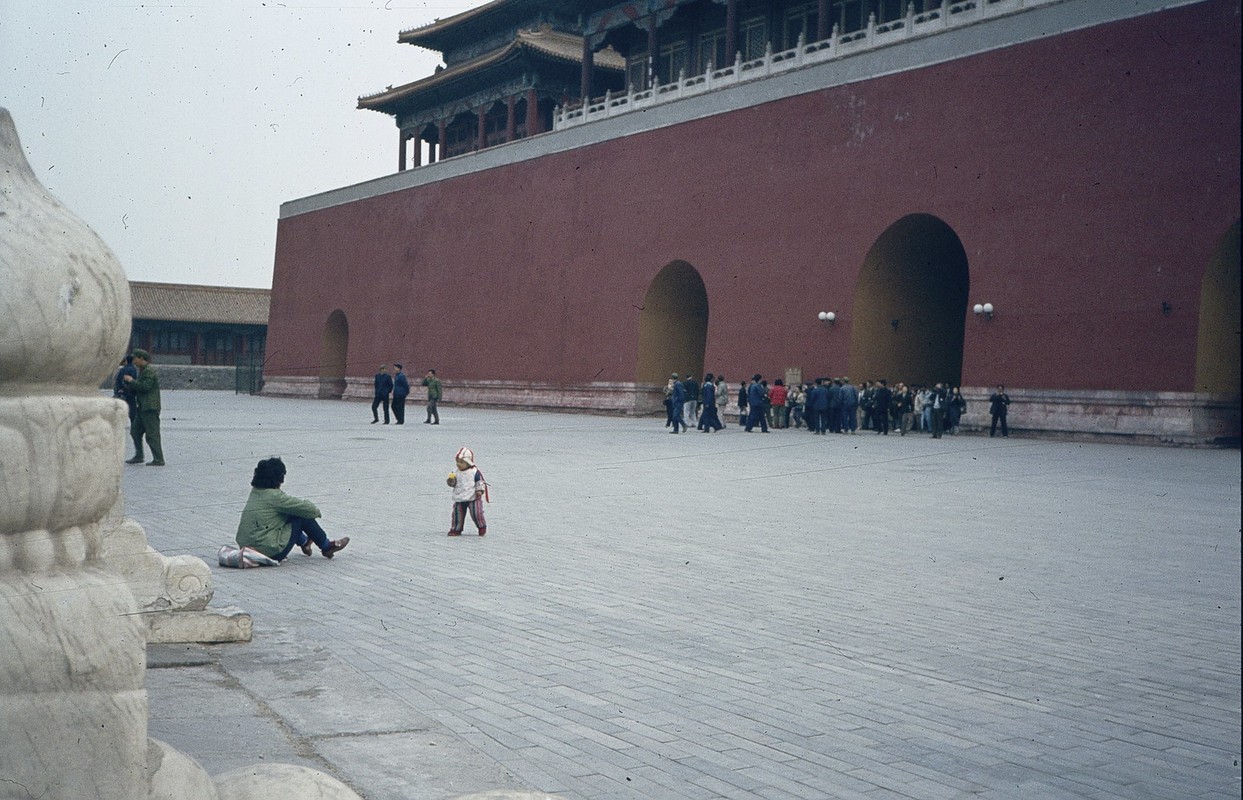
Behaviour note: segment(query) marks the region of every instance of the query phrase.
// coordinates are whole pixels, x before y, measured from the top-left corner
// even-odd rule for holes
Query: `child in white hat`
[[[451,472],[446,482],[453,490],[453,508],[451,524],[448,536],[460,536],[464,528],[467,512],[478,529],[478,536],[486,536],[487,529],[483,505],[487,492],[487,485],[482,474],[475,465],[475,458],[472,450],[463,446],[455,455],[457,472]]]

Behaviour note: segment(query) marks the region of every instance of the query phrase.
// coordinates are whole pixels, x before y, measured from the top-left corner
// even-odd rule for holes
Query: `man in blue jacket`
[[[390,424],[390,395],[394,387],[393,379],[387,370],[387,365],[382,364],[374,378],[374,396],[371,408],[373,415],[372,425],[379,422],[377,410],[382,404],[385,424]]]
[[[749,412],[744,432],[751,432],[757,421],[763,433],[767,433],[768,429],[765,412],[765,390],[761,382],[762,378],[761,374],[755,374],[747,391],[747,399]]]
[[[396,372],[393,377],[392,404],[392,409],[396,424],[400,425],[404,424],[404,409],[407,397],[410,392],[408,377],[404,372],[402,363],[394,364]]]
[[[671,395],[672,433],[676,434],[680,432],[679,427],[683,429],[687,427],[683,418],[685,398],[685,389],[683,383],[679,381],[677,373],[673,373],[672,376],[673,381]]]

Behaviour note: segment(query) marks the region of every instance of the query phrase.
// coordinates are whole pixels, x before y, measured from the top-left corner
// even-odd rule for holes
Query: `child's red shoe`
[[[451,537],[458,536],[462,535],[460,531],[459,531],[450,530],[447,535]]]
[[[487,529],[488,528],[480,528],[478,532],[478,536],[482,536],[486,535]]]

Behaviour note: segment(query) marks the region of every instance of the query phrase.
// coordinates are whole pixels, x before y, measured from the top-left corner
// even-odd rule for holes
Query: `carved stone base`
[[[147,642],[151,644],[248,642],[252,640],[253,624],[251,616],[241,608],[231,606],[222,608],[196,611],[183,610],[145,613],[143,617],[147,624]]]

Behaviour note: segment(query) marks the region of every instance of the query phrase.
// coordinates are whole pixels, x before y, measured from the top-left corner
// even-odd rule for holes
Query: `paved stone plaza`
[[[1239,798],[1240,792],[1240,453],[979,437],[811,436],[802,431],[668,435],[660,420],[442,407],[440,426],[424,425],[421,405],[409,408],[405,427],[372,425],[367,404],[166,391],[162,421],[167,467],[126,467],[126,506],[158,551],[198,555],[214,566],[217,606],[240,605],[254,615],[254,641],[245,645],[152,648],[150,733],[196,757],[213,773],[266,760],[314,765],[345,781],[370,800],[431,800],[499,788],[536,789],[571,798]],[[280,569],[226,570],[215,566],[216,548],[232,539],[255,461],[272,454],[290,465],[285,490],[318,503],[330,536],[354,540],[334,561],[296,553]],[[450,503],[445,477],[459,446],[471,446],[491,486],[488,537],[447,538]]]

